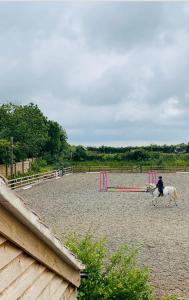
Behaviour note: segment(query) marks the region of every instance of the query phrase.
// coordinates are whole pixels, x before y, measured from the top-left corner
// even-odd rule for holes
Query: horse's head
[[[153,193],[156,188],[156,185],[152,183],[150,183],[146,185],[146,192],[150,192]]]

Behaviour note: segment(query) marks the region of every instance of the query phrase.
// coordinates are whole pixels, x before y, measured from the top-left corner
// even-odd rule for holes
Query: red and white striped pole
[[[108,175],[106,171],[102,171],[101,173],[100,171],[100,192],[105,191],[107,192],[108,190]]]
[[[156,184],[157,182],[157,175],[156,171],[149,171],[149,184]]]

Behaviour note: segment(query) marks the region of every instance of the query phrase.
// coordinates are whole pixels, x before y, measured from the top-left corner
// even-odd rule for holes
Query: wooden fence
[[[19,188],[33,184],[36,184],[52,178],[58,178],[64,175],[72,173],[72,168],[70,167],[68,168],[64,168],[56,170],[54,170],[50,172],[40,173],[23,177],[8,180],[8,185],[11,189],[15,189]]]
[[[163,173],[182,172],[189,172],[189,166],[148,166],[142,165],[140,166],[124,166],[116,167],[102,166],[75,166],[73,167],[73,171],[74,173],[81,172],[96,172],[105,171],[121,173],[145,173],[149,171],[154,170],[159,173]]]
[[[28,172],[31,168],[31,166],[32,162],[36,159],[32,158],[27,160],[15,163],[12,165],[6,165],[4,164],[0,165],[0,174],[7,178],[7,177],[18,174],[19,173],[23,173],[21,174]]]
[[[146,173],[151,170],[153,170],[157,172],[158,173],[164,173],[185,172],[189,172],[189,166],[172,166],[167,167],[161,166],[127,166],[116,168],[104,166],[73,166],[75,167],[61,168],[63,169],[54,170],[50,172],[40,173],[36,174],[8,180],[8,186],[12,189],[14,189],[33,184],[38,183],[39,183],[48,179],[59,177],[73,173],[86,172],[96,172],[105,171],[117,173]]]

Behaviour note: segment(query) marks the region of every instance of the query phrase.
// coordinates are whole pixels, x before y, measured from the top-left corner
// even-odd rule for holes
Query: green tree
[[[5,139],[0,139],[0,163],[3,164],[9,164],[11,161],[11,153],[10,148],[11,150],[11,145],[10,141],[9,141]]]
[[[31,103],[27,105],[17,105],[11,103],[7,104],[0,105],[0,139],[9,141],[12,136],[14,139],[14,153],[16,161],[22,160],[31,157],[37,157],[45,155],[51,157],[51,159],[59,155],[64,149],[67,145],[67,136],[65,130],[56,122],[48,120],[43,114],[36,104]],[[2,157],[7,157],[8,153],[8,147],[2,146],[6,154],[3,152],[1,160],[6,160]]]
[[[186,146],[186,152],[189,153],[189,142]]]
[[[139,150],[132,151],[126,154],[126,158],[129,160],[133,160],[140,161],[149,159],[149,154],[145,151],[142,149],[137,149]]]
[[[53,156],[58,154],[62,152],[64,148],[64,146],[67,146],[66,142],[67,138],[66,132],[65,131],[57,122],[53,121],[48,121],[48,139],[45,150],[51,154]]]
[[[0,137],[5,138],[9,140],[13,135],[14,139],[14,142],[16,146],[16,152],[19,157],[23,159],[28,157],[37,156],[41,153],[48,139],[48,127],[47,118],[45,117],[37,106],[31,103],[27,105],[16,105],[9,103],[11,104],[2,105],[0,108]]]
[[[75,151],[73,153],[73,158],[74,160],[79,161],[86,160],[87,156],[87,151],[84,146],[78,145],[80,146],[76,146]]]

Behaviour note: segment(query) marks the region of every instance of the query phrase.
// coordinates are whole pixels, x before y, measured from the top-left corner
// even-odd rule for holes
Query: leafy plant
[[[148,273],[147,269],[140,269],[136,263],[136,259],[137,251],[129,248],[128,246],[123,246],[107,259],[108,252],[105,244],[105,240],[96,241],[93,239],[91,234],[87,234],[83,239],[77,239],[75,235],[68,239],[67,244],[68,246],[86,266],[86,271],[89,272],[89,277],[82,280],[78,295],[78,299],[83,300],[111,300],[115,299],[124,300],[152,300],[153,298],[152,290],[148,282]]]
[[[36,160],[32,163],[32,171],[36,173],[40,172],[44,172],[48,170],[46,170],[47,164],[46,160],[40,159],[38,159]]]

